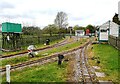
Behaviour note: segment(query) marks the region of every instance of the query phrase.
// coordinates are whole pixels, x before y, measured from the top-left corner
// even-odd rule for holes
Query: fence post
[[[108,44],[110,44],[110,34],[108,37]]]
[[[116,38],[116,48],[117,46],[117,36]]]
[[[10,65],[6,65],[6,80],[8,84],[10,84],[10,70],[11,66]]]

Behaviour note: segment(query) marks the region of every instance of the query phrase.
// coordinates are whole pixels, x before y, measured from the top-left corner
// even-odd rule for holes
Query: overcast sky
[[[109,20],[111,20],[115,13],[118,13],[118,4],[119,0],[0,0],[0,24],[3,22],[9,21],[12,22],[20,23],[23,25],[27,25],[32,26],[30,25],[42,27],[49,25],[47,24],[53,24],[54,22],[55,17],[56,19],[57,12],[63,11],[64,12],[68,15],[68,20],[69,26],[79,25],[80,26],[86,26],[89,24],[96,25],[100,25],[104,23]]]

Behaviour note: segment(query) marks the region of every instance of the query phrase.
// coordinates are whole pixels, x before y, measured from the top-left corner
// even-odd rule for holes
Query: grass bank
[[[43,46],[45,45],[43,44],[37,44],[35,45],[37,49],[40,48],[42,48],[53,45],[66,39],[60,39],[50,42],[50,45]],[[7,55],[14,54],[26,51],[28,46],[24,46],[22,50],[14,51],[4,52],[3,50],[2,55]],[[68,39],[68,37],[65,38]]]
[[[38,66],[28,67],[21,70],[17,70],[13,72],[11,72],[11,82],[17,83],[18,81],[18,84],[21,83],[29,83],[29,82],[37,84],[36,83],[38,82],[40,84],[43,82],[45,83],[50,82],[65,82],[66,80],[66,76],[65,78],[67,71],[67,67],[66,69],[67,63],[68,62],[65,62],[60,66],[57,65],[57,62],[53,62],[55,63],[45,64],[47,65]],[[2,82],[6,82],[5,75],[2,77]]]
[[[74,74],[73,70],[74,66],[74,54],[70,54],[72,55],[68,55],[64,57],[63,61],[61,66],[57,65],[57,61],[53,62],[54,63],[49,63],[42,65],[39,66],[39,65],[29,67],[13,71],[11,71],[11,83],[14,84],[38,84],[36,83],[41,84],[47,84],[45,83],[49,84],[47,83],[52,84],[66,84],[66,82],[75,82],[72,80],[74,80],[73,78]],[[0,82],[3,81],[1,82],[6,84],[5,81],[6,83],[6,78],[5,73],[2,77],[2,81],[1,79]],[[69,59],[69,61],[64,61],[67,59]]]
[[[97,78],[100,80],[110,80],[114,82],[116,82],[120,81],[119,76],[118,78],[119,74],[120,71],[118,70],[120,70],[119,63],[120,58],[119,53],[120,51],[119,51],[113,47],[107,44],[95,44],[91,46],[94,48],[91,48],[87,51],[89,51],[89,57],[91,58],[95,58],[91,60],[90,58],[89,63],[93,66],[98,66],[102,69],[96,71],[103,72],[104,72],[106,76],[102,78]],[[97,60],[101,61],[100,62],[100,64],[97,64]]]
[[[42,57],[51,55],[55,53],[69,50],[77,47],[85,43],[86,41],[86,39],[81,39],[80,41],[76,41],[72,43],[67,44],[63,46],[61,46],[54,48],[46,50],[47,51],[39,52],[38,55],[34,58],[28,58],[28,56],[27,55],[20,57],[21,56],[18,57],[5,59],[1,61],[2,63],[2,67],[6,67],[4,66],[8,64],[13,65],[19,63],[25,62],[28,61],[35,60]],[[45,56],[45,54],[46,54],[46,55]]]

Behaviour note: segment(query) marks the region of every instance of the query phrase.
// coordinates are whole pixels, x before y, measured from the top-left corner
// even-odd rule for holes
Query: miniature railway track
[[[47,63],[45,61],[55,58],[59,55],[57,54],[61,54],[65,55],[73,52],[81,48],[82,48],[90,43],[91,42],[86,42],[84,45],[77,48],[71,50],[58,53],[55,54],[50,56],[45,57],[35,60],[22,63],[14,65],[11,65],[11,68],[9,69],[13,70],[17,69],[28,66],[33,65],[37,63],[40,64],[42,64]],[[4,67],[0,69],[0,71],[3,75],[5,73],[6,69],[5,67]]]
[[[75,57],[76,61],[75,66],[75,72],[74,76],[76,76],[74,78],[75,82],[79,82],[85,84],[89,83],[92,84],[98,84],[98,81],[94,71],[90,66],[87,60],[86,53],[85,55],[85,50],[88,45],[87,45],[83,47],[82,48],[77,50],[76,52],[75,50]]]
[[[66,44],[70,43],[72,42],[67,42],[67,39],[65,39],[65,40],[59,43],[49,46],[42,48],[37,49],[34,51],[38,51],[50,49],[55,47],[62,46]],[[29,52],[25,51],[23,52],[22,52],[14,54],[6,55],[0,57],[3,59],[13,57],[14,57],[26,54],[27,53]]]
[[[76,69],[75,73],[76,79],[75,77],[75,82],[79,82],[83,84],[88,84],[86,83],[94,84],[98,84],[98,79],[97,81],[96,76],[94,72],[94,70],[93,72],[87,61],[87,58],[85,52],[86,47],[92,42],[88,42],[84,44],[84,45],[74,49],[67,51],[54,54],[50,56],[45,57],[35,60],[22,63],[14,65],[12,65],[10,69],[13,70],[20,69],[25,67],[30,66],[37,64],[44,64],[52,61],[49,60],[54,59],[55,62],[55,59],[53,58],[57,58],[58,54],[63,54],[65,56],[72,53],[75,53],[76,57],[74,58],[76,58],[76,62],[77,62],[76,66],[75,70]],[[5,66],[4,68],[1,68],[0,70],[1,74],[4,74],[6,70]]]
[[[92,77],[90,73],[87,65],[86,66],[86,62],[85,59],[86,61],[84,53],[85,47],[82,49],[81,56],[81,64],[83,75],[84,79],[83,77],[83,82],[93,82],[92,79]]]

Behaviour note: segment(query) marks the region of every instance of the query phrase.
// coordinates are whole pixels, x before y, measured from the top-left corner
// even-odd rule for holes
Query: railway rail
[[[66,44],[71,43],[71,42],[66,41],[69,39],[65,39],[65,40],[59,43],[57,43],[53,45],[44,47],[44,48],[35,49],[35,51],[40,51],[50,49],[55,47],[62,46]],[[4,55],[1,56],[2,59],[9,58],[13,57],[20,56],[22,55],[23,57],[23,55],[28,53],[27,51],[23,51],[25,52],[15,53],[17,54]]]
[[[79,47],[71,50],[58,53],[54,54],[50,56],[48,56],[35,60],[22,63],[14,65],[12,65],[10,69],[13,70],[21,68],[28,66],[30,66],[36,64],[43,64],[47,62],[48,60],[56,58],[58,55],[59,54],[61,54],[66,55],[71,53],[81,48],[82,48],[90,43],[91,42],[86,42],[83,46],[79,46]],[[1,74],[4,74],[6,70],[5,66],[4,68],[3,66],[0,70]]]
[[[92,84],[97,84],[99,83],[97,79],[95,78],[97,78],[94,72],[94,71],[90,66],[87,60],[87,55],[86,57],[85,51],[86,47],[92,42],[88,41],[90,42],[86,42],[84,45],[77,48],[71,50],[58,53],[54,54],[50,56],[48,56],[35,60],[22,63],[14,65],[12,65],[10,69],[13,70],[20,69],[25,67],[30,66],[37,64],[43,64],[53,61],[51,62],[55,61],[58,55],[59,54],[63,54],[65,56],[72,53],[75,53],[76,62],[77,64],[75,66],[75,71],[76,69],[75,74],[75,82],[79,82],[85,84],[89,83]],[[6,70],[6,68],[4,67],[0,69],[1,74],[4,74]]]
[[[99,83],[96,76],[94,69],[91,67],[90,66],[88,62],[87,57],[85,53],[86,48],[88,45],[84,46],[83,48],[79,49],[76,51],[75,52],[75,56],[76,62],[74,66],[75,67],[75,71],[74,78],[75,82],[79,82],[85,84],[89,83],[92,84],[99,84]]]

